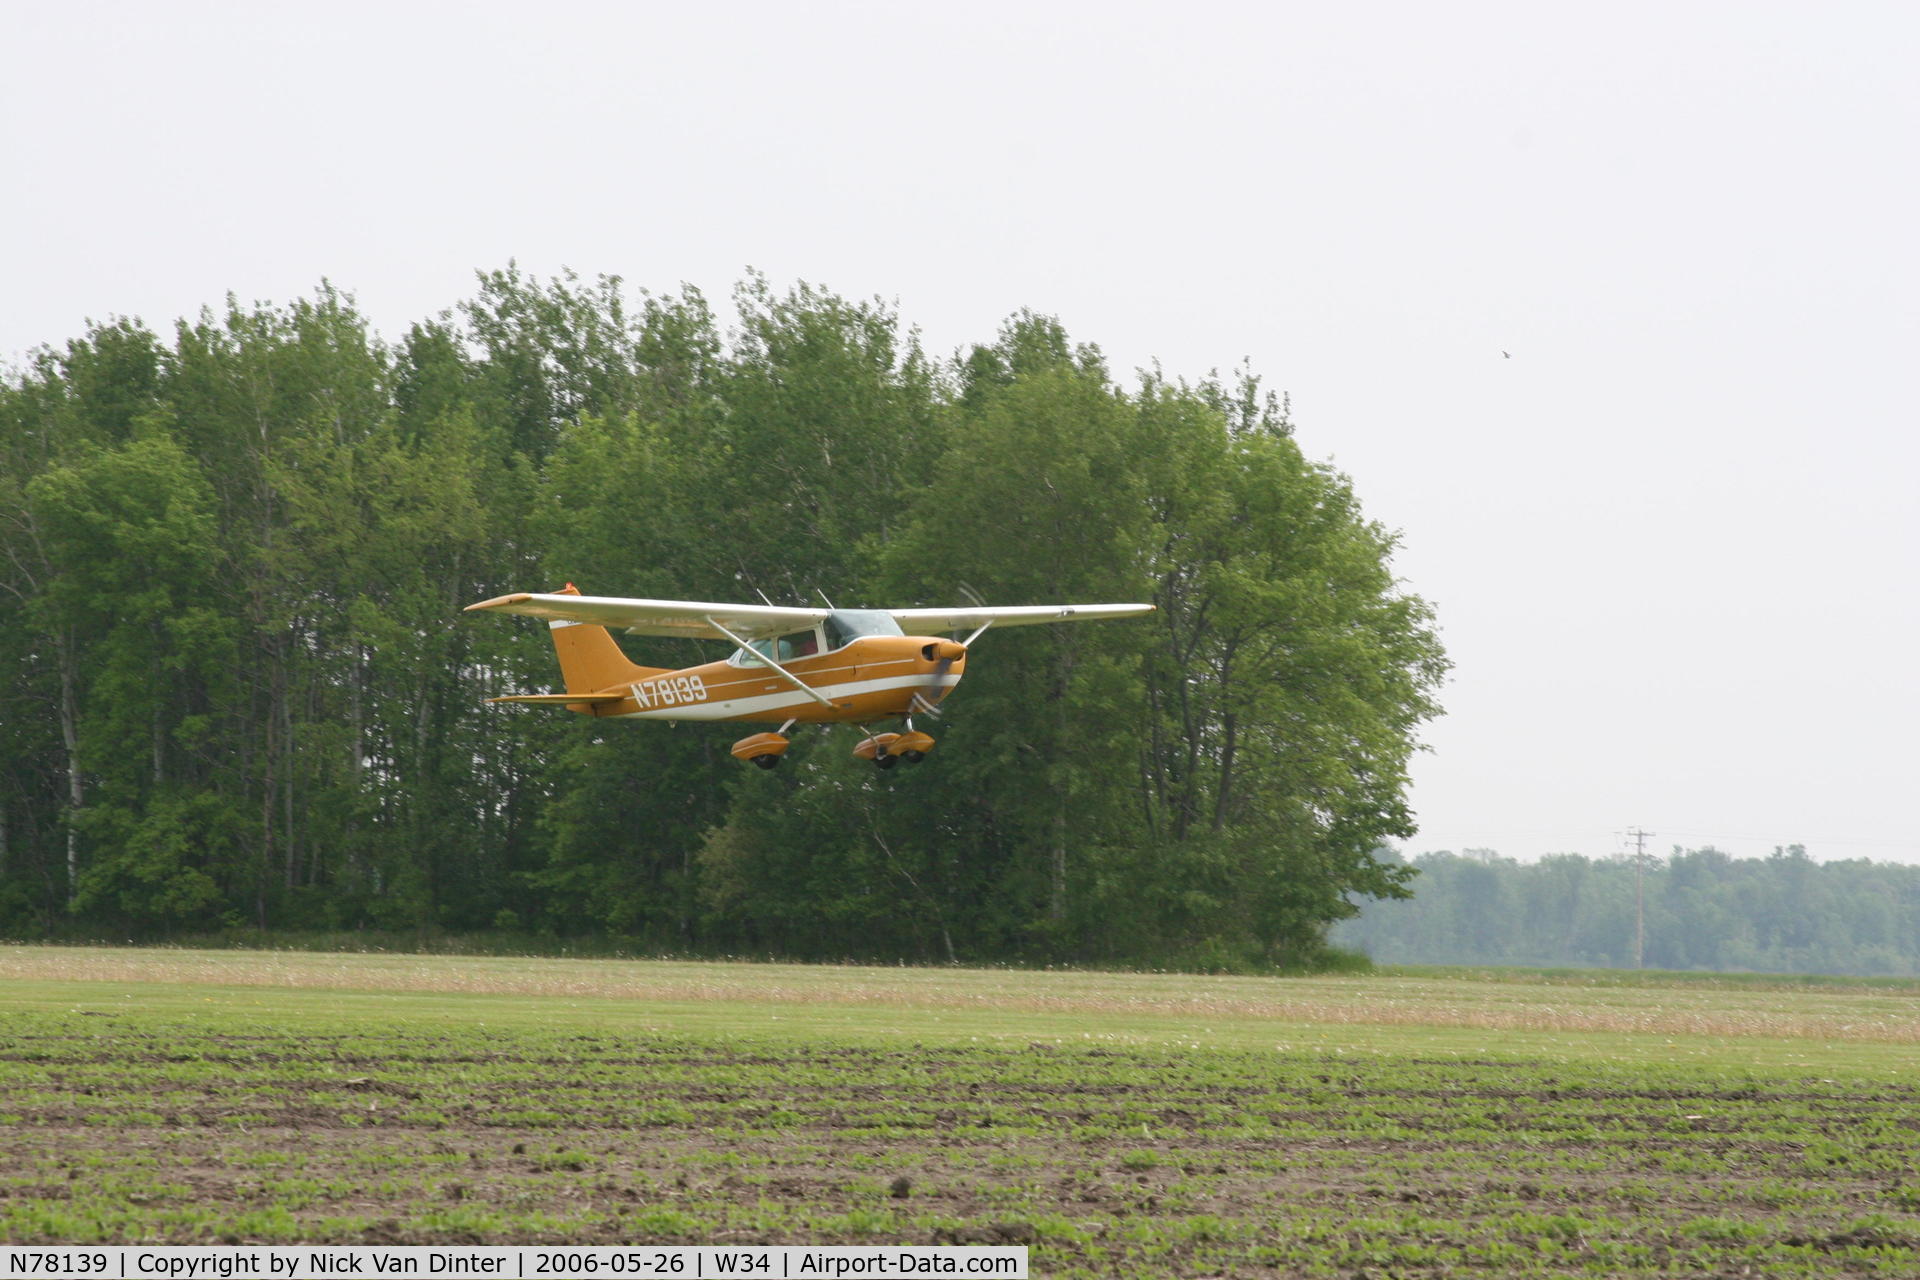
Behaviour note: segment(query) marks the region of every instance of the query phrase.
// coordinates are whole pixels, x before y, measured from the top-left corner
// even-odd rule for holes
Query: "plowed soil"
[[[1036,1275],[1318,1276],[1615,1275],[1920,1275],[1920,1093],[1912,1084],[1487,1056],[1476,1059],[1304,1052],[1026,1046],[758,1044],[749,1039],[389,1026],[236,1034],[209,1020],[48,1011],[15,1015],[0,1030],[0,1235],[10,1242],[273,1241],[528,1243],[1030,1243]]]

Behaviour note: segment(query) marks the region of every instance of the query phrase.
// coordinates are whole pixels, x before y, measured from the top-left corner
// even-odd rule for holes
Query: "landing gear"
[[[909,724],[908,731],[899,736],[889,749],[910,764],[916,764],[924,760],[927,754],[934,747],[934,739],[929,735],[913,730]]]
[[[916,765],[924,761],[935,742],[931,736],[914,730],[909,719],[904,733],[882,733],[869,736],[856,745],[853,752],[859,758],[869,760],[877,769],[888,770],[903,762]],[[775,769],[791,743],[784,733],[794,722],[789,720],[778,732],[756,734],[738,741],[731,748],[731,755],[762,770]]]
[[[752,763],[762,769],[773,769],[789,746],[789,740],[781,733],[759,733],[740,740],[733,745],[730,752],[735,758]],[[789,726],[783,725],[782,730]]]
[[[857,757],[869,760],[879,769],[890,769],[903,760],[909,764],[917,764],[923,761],[935,742],[930,736],[913,730],[909,727],[907,732],[898,734],[890,733],[872,735],[856,745],[854,752]]]
[[[894,745],[902,735],[891,733],[871,735],[857,744],[853,750],[856,757],[871,761],[876,767],[884,770],[892,767],[897,763],[898,757],[894,752]]]

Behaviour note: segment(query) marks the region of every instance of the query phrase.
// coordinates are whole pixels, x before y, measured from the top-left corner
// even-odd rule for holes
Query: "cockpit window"
[[[825,631],[828,650],[838,650],[855,639],[866,636],[900,636],[904,633],[892,615],[884,610],[839,610],[829,614],[825,622]]]
[[[818,631],[812,629],[772,639],[756,640],[750,646],[753,652],[763,658],[770,658],[776,662],[784,664],[794,659],[814,654],[820,651]],[[742,652],[736,654],[735,663],[749,662],[748,654]]]

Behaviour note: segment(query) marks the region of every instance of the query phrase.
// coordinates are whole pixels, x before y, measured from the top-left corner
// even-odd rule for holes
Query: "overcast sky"
[[[473,293],[475,269],[606,272],[658,290],[689,282],[722,299],[747,267],[893,301],[936,351],[987,338],[1018,307],[1052,313],[1124,371],[1156,359],[1173,375],[1251,365],[1291,398],[1301,444],[1349,473],[1372,516],[1402,533],[1401,575],[1437,607],[1456,670],[1414,777],[1422,832],[1407,848],[1611,854],[1636,823],[1671,844],[1755,854],[1800,841],[1817,857],[1920,860],[1920,652],[1920,404],[1920,8],[1910,5],[1473,5],[352,4],[0,3],[0,362],[79,334],[88,319],[135,314],[161,330],[225,296],[284,302],[330,278],[389,336]]]

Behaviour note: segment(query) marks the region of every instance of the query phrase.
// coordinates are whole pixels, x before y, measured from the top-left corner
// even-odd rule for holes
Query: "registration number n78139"
[[[642,709],[693,704],[706,701],[708,692],[699,676],[685,675],[658,678],[633,684],[632,691],[636,701]]]

